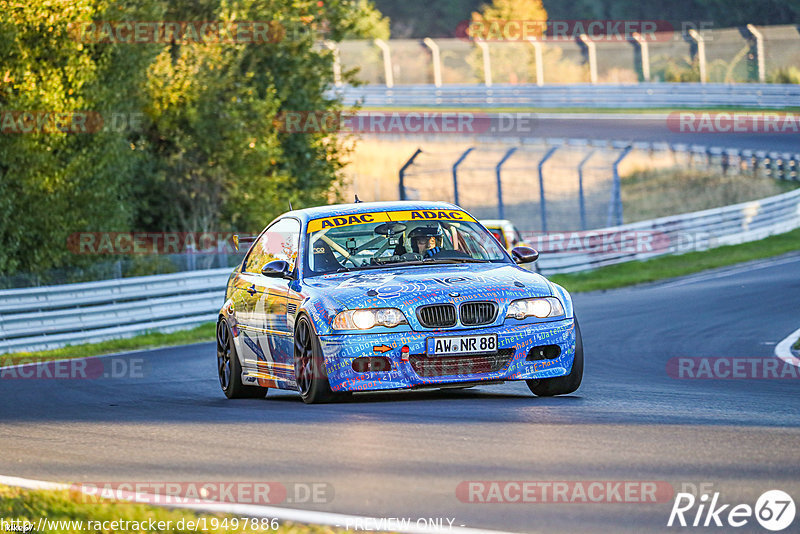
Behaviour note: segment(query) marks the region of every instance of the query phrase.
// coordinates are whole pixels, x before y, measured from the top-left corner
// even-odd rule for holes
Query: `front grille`
[[[506,368],[514,356],[514,348],[500,349],[497,354],[469,354],[441,357],[437,356],[431,357],[424,355],[410,355],[409,360],[415,372],[421,377],[431,377],[482,374],[495,372]]]
[[[417,316],[422,326],[428,328],[443,328],[455,326],[456,322],[456,310],[454,305],[450,304],[438,304],[434,305],[423,306],[417,309]]]
[[[460,311],[461,323],[465,326],[473,326],[490,324],[494,321],[497,313],[497,304],[493,302],[465,302],[460,307]]]

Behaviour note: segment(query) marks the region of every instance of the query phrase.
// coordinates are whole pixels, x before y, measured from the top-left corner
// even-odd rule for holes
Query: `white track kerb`
[[[797,329],[777,344],[774,351],[776,356],[782,360],[793,365],[800,367],[800,359],[794,356],[791,349],[792,345],[800,338],[800,329]]]
[[[468,528],[458,526],[435,528],[420,526],[412,522],[400,528],[397,522],[387,524],[387,518],[379,518],[322,512],[256,505],[204,501],[199,503],[185,504],[154,505],[169,508],[179,508],[202,512],[230,514],[236,516],[275,519],[305,524],[326,525],[344,529],[363,531],[380,531],[378,526],[390,524],[390,531],[412,534],[442,534],[446,533],[465,534],[511,534],[501,531]],[[0,475],[0,484],[34,490],[67,490],[72,487],[66,484],[34,480]],[[114,491],[122,500],[152,504],[157,501],[157,496],[132,492]],[[71,488],[81,488],[77,485]]]

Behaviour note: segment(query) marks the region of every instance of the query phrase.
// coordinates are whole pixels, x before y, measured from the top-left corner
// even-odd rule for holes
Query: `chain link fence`
[[[368,84],[397,85],[440,84],[503,84],[634,83],[641,81],[732,83],[760,80],[759,63],[766,82],[796,83],[791,70],[800,67],[800,26],[779,26],[718,29],[705,28],[691,34],[687,32],[653,33],[644,38],[644,45],[629,36],[610,38],[596,37],[572,40],[544,38],[533,41],[525,39],[476,42],[459,38],[430,40],[346,41],[339,44],[339,56],[342,69],[358,69],[358,79]],[[538,73],[537,56],[542,65]]]

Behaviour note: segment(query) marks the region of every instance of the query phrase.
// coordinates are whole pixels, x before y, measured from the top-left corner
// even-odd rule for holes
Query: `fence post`
[[[440,53],[440,49],[433,39],[426,37],[423,42],[431,51],[433,68],[434,84],[436,88],[441,87],[442,83]]]
[[[547,223],[546,206],[545,193],[543,179],[543,164],[558,150],[559,146],[554,146],[548,150],[538,164],[539,189],[540,195],[540,208],[542,227],[542,232],[547,233]]]
[[[487,43],[483,41],[476,41],[475,44],[480,48],[482,52],[485,87],[491,87],[492,85],[491,61],[489,48]]]
[[[618,169],[619,165],[632,149],[630,145],[625,147],[622,152],[614,162],[612,166],[613,172],[613,176],[612,197],[609,212],[609,218],[608,225],[623,225],[623,211],[621,197],[621,187]]]
[[[707,80],[706,73],[706,64],[705,45],[704,38],[694,29],[692,28],[688,30],[688,35],[693,44],[693,47],[696,51],[695,55],[698,61],[699,69],[700,83],[705,84]]]
[[[332,52],[333,60],[333,73],[334,83],[336,87],[342,87],[341,67],[339,51],[337,46],[334,41],[327,40],[323,40],[322,44]]]
[[[754,58],[756,65],[757,78],[760,83],[765,83],[765,70],[764,66],[765,60],[764,53],[763,36],[759,30],[752,24],[746,24],[746,30],[750,36],[755,42],[755,49]]]
[[[536,85],[541,87],[544,83],[543,64],[543,56],[542,43],[535,38],[529,38],[528,41],[534,49],[535,60],[536,76]]]
[[[501,173],[501,167],[513,154],[517,149],[517,147],[513,147],[507,151],[495,167],[497,187],[498,207],[498,211],[499,219],[505,219],[504,212],[504,208],[502,192]]]
[[[592,149],[581,161],[578,166],[579,190],[579,204],[581,227],[582,231],[587,229],[586,218],[585,203],[583,183],[583,167],[595,153],[597,149]]]
[[[463,153],[461,155],[454,164],[452,168],[453,181],[454,189],[454,204],[459,205],[458,183],[457,176],[457,170],[458,166],[462,163],[467,156],[475,147],[470,147]]]
[[[386,88],[392,88],[394,84],[391,56],[391,51],[389,46],[383,39],[374,39],[374,43],[381,49],[383,57]]]
[[[590,74],[590,84],[597,84],[597,70],[596,47],[595,43],[585,34],[580,34],[577,38],[578,42],[584,50],[587,59],[589,64]]]
[[[650,81],[650,71],[649,48],[647,41],[643,38],[641,34],[637,32],[633,32],[630,41],[633,45],[639,57],[642,79],[645,83]]]
[[[417,149],[401,168],[399,172],[399,200],[407,200],[405,192],[404,180],[406,171],[409,166],[412,165],[417,156],[422,152],[422,148],[417,148]]]

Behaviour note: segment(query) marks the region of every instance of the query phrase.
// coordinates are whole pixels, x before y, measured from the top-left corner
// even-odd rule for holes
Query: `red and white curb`
[[[777,357],[786,362],[795,366],[800,367],[800,359],[794,356],[791,349],[792,345],[800,338],[800,329],[797,329],[781,341],[775,346],[774,352]]]

